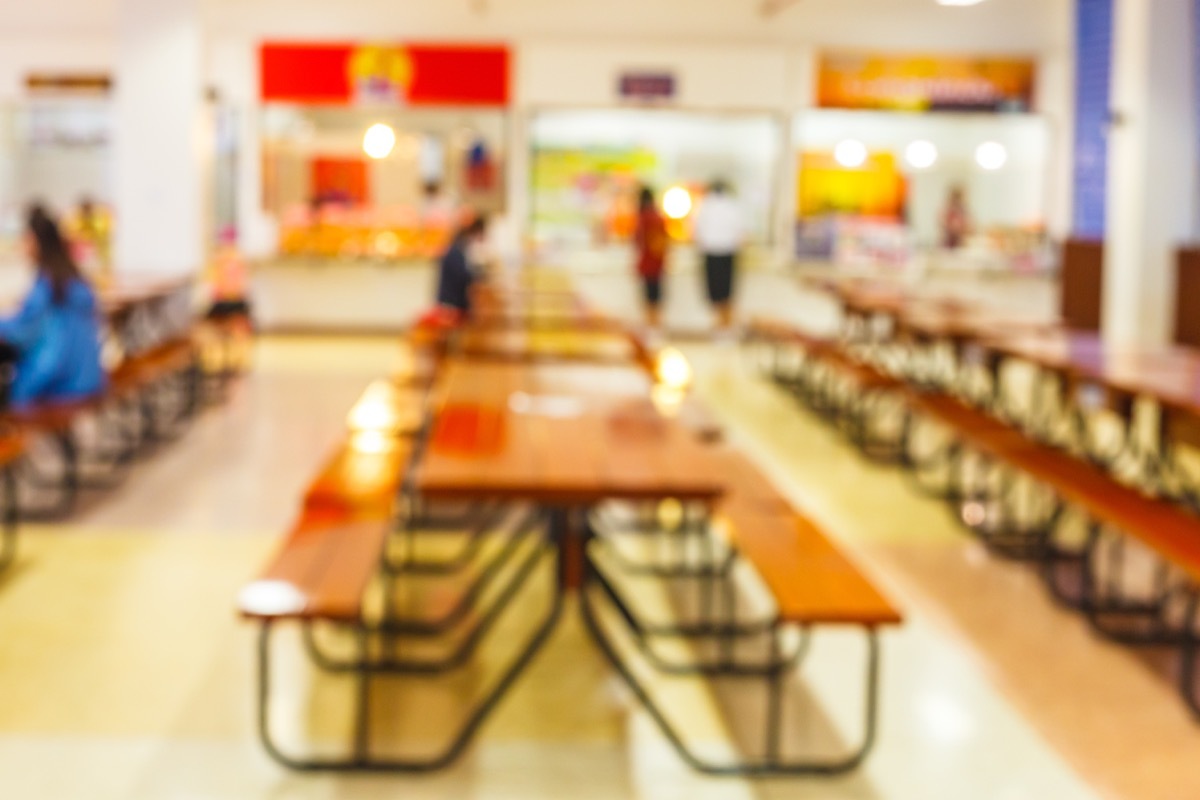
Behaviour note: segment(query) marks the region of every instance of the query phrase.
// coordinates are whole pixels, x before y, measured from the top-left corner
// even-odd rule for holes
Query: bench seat
[[[767,318],[758,318],[751,321],[747,328],[748,336],[762,340],[799,345],[814,355],[837,349],[840,344],[836,337],[819,335],[802,330],[789,323]]]
[[[1096,520],[1135,538],[1184,571],[1195,581],[1200,582],[1200,518],[1174,502],[1150,496],[1133,487],[1123,484],[1102,469],[1055,447],[1034,441],[1027,434],[955,398],[945,395],[910,392],[911,407],[949,427],[970,446],[1051,488],[1063,501],[1083,509]]]
[[[843,624],[871,627],[900,624],[903,620],[900,613],[838,547],[823,534],[815,523],[796,513],[786,514],[766,513],[735,507],[726,512],[731,542],[740,554],[751,563],[774,597],[780,621],[800,625]]]
[[[339,446],[324,464],[318,476],[309,487],[304,502],[306,509],[324,509],[330,513],[352,516],[388,517],[399,494],[414,450],[411,440],[379,437],[377,448],[366,449],[356,444],[353,435]]]
[[[239,596],[239,610],[244,617],[265,621],[286,619],[321,620],[354,623],[361,621],[363,596],[371,580],[379,569],[382,551],[392,526],[385,520],[344,522],[320,513],[306,512],[284,541],[276,555],[256,581],[245,587]]]

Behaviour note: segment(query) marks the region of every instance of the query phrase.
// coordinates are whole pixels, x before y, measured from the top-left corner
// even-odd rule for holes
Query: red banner
[[[260,93],[262,101],[306,104],[345,105],[361,103],[389,103],[422,106],[503,106],[509,102],[509,50],[506,46],[488,45],[296,44],[266,43],[260,49]]]

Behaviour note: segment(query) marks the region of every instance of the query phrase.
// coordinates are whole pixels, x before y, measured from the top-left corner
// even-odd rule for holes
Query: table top
[[[983,346],[999,354],[1031,362],[1042,368],[1101,385],[1118,392],[1149,397],[1177,409],[1200,414],[1200,351],[1174,345],[1161,346],[1111,345],[1094,332],[1063,331],[993,337],[982,341]]]
[[[982,309],[966,304],[942,301],[934,304],[907,304],[896,316],[896,326],[898,331],[923,339],[939,339],[966,342],[984,339],[990,339],[1019,334],[1037,334],[1053,332],[1061,327],[1057,320],[1046,320],[987,309]]]
[[[639,355],[636,345],[628,334],[618,330],[536,329],[481,327],[472,325],[460,331],[458,343],[460,353],[471,358],[512,361],[571,361],[575,360],[632,363]]]
[[[191,278],[115,278],[98,287],[97,293],[99,304],[107,314],[114,315],[122,313],[137,305],[164,299],[189,286],[191,282]]]
[[[589,505],[608,499],[649,499],[671,497],[686,500],[715,501],[725,490],[720,454],[681,419],[659,409],[651,399],[652,383],[644,371],[632,366],[577,364],[539,365],[456,360],[448,361],[434,391],[434,419],[428,447],[417,471],[416,486],[424,495],[435,498],[515,499],[558,505]]]
[[[536,288],[527,285],[490,281],[481,285],[477,294],[474,313],[481,318],[528,319],[553,318],[579,319],[588,315],[589,311],[587,305],[577,293],[568,287]]]

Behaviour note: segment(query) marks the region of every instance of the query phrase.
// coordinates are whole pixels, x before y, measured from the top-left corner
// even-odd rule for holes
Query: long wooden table
[[[651,399],[651,382],[643,371],[633,366],[511,364],[458,359],[448,362],[434,391],[435,418],[428,448],[417,473],[417,490],[430,499],[491,499],[522,500],[558,506],[585,506],[611,499],[648,499],[668,497],[712,503],[725,491],[717,457],[690,426],[660,412]]]
[[[627,332],[619,330],[578,330],[574,329],[540,330],[482,327],[471,325],[458,332],[457,353],[462,356],[483,360],[524,361],[578,361],[632,363],[639,358],[640,352],[634,340]]]

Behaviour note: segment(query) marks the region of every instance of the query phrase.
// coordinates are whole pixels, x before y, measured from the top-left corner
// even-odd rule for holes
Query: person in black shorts
[[[694,224],[694,233],[697,245],[703,255],[706,292],[716,314],[719,334],[725,335],[731,330],[733,318],[733,297],[737,255],[742,243],[743,230],[740,210],[724,181],[716,180],[711,185],[697,212]]]

